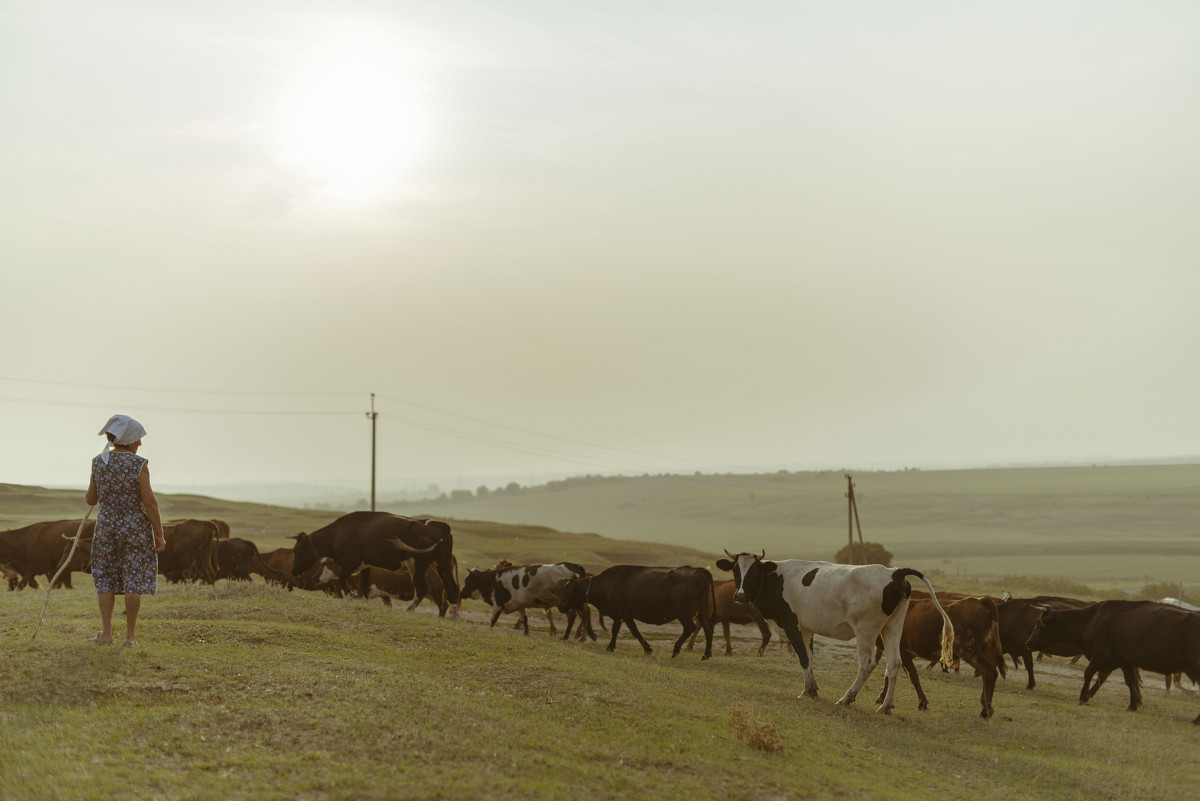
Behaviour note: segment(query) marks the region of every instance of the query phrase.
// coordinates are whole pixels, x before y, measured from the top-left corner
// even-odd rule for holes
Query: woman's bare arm
[[[90,481],[85,497],[85,501],[91,506],[95,506],[98,502],[98,494],[95,483],[94,476]]]
[[[148,463],[142,467],[139,476],[139,494],[153,529],[155,538],[155,548],[158,553],[165,549],[165,539],[158,504],[150,483]]]

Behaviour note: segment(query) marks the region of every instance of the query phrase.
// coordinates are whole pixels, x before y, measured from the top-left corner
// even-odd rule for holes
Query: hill
[[[853,475],[864,540],[883,543],[895,556],[894,562],[948,575],[998,580],[1011,575],[1061,577],[1113,591],[1153,582],[1182,583],[1200,593],[1200,465],[1174,465],[938,471],[866,472]],[[765,549],[772,558],[830,559],[848,540],[846,481],[841,472],[782,472],[764,475],[682,475],[578,478],[539,486],[388,505],[395,511],[511,522],[531,521],[566,530],[597,532],[609,537],[683,545],[711,552]]]
[[[587,533],[568,533],[537,525],[496,523],[441,516],[453,525],[456,554],[463,569],[493,566],[500,557],[517,562],[544,562],[573,561],[595,571],[615,563],[711,565],[715,556],[687,546],[615,539]],[[156,493],[164,520],[177,518],[222,519],[230,524],[232,536],[253,540],[262,550],[292,545],[289,535],[322,527],[344,513],[337,511],[300,509],[220,500],[201,496]],[[16,528],[36,521],[81,518],[87,510],[82,491],[0,484],[0,529]]]

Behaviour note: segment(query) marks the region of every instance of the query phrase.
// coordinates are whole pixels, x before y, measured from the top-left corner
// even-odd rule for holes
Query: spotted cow
[[[583,577],[586,572],[582,566],[566,562],[551,564],[514,566],[498,569],[469,571],[463,582],[462,595],[483,600],[493,605],[490,626],[494,626],[501,614],[519,612],[524,622],[524,631],[528,636],[529,628],[525,610],[529,608],[550,608],[560,603],[564,585],[570,580]]]
[[[796,560],[767,561],[762,554],[741,553],[735,556],[726,551],[728,558],[717,561],[718,568],[732,572],[737,583],[736,602],[752,602],[764,616],[780,626],[796,653],[806,676],[803,697],[817,698],[818,689],[812,666],[811,634],[817,634],[837,640],[856,640],[859,668],[855,680],[837,704],[851,704],[878,662],[875,653],[876,640],[881,639],[886,660],[887,690],[877,711],[888,715],[894,707],[895,679],[901,663],[900,641],[911,592],[906,579],[910,576],[921,579],[933,594],[932,584],[919,572],[910,568],[891,568],[880,565],[859,566]],[[954,662],[954,628],[945,610],[934,600],[943,618],[940,653],[944,665]]]

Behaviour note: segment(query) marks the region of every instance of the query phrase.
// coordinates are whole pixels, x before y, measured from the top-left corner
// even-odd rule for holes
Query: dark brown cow
[[[217,527],[209,520],[183,519],[169,521],[163,525],[166,546],[164,551],[158,554],[159,572],[172,582],[187,581],[203,581],[210,584],[215,582],[218,574],[216,555]]]
[[[1028,643],[1031,650],[1042,650],[1044,646],[1065,641],[1077,646],[1089,660],[1080,697],[1081,705],[1090,698],[1089,685],[1096,673],[1121,670],[1130,693],[1128,711],[1135,711],[1143,704],[1138,669],[1165,674],[1183,673],[1194,681],[1200,680],[1200,613],[1182,609],[1152,601],[1102,601],[1077,610],[1049,610],[1044,612]],[[1200,715],[1191,722],[1200,726]]]
[[[259,556],[262,562],[275,570],[290,573],[294,562],[294,550],[289,547],[281,547],[268,551],[260,551]]]
[[[565,613],[575,612],[586,616],[589,604],[613,620],[608,650],[613,652],[621,625],[626,625],[648,654],[653,651],[636,626],[636,621],[659,625],[677,620],[683,625],[683,633],[674,645],[672,657],[676,656],[695,629],[698,620],[706,635],[706,645],[702,660],[710,659],[715,605],[712,574],[702,568],[685,566],[676,568],[624,565],[609,567],[594,577],[569,580],[563,588],[559,610]],[[564,639],[568,639],[573,621],[570,617]]]
[[[218,566],[218,578],[222,578],[234,580],[250,580],[251,572],[254,561],[258,556],[257,546],[251,541],[239,538],[220,539],[216,542]]]
[[[213,523],[217,530],[217,537],[219,540],[230,539],[231,529],[227,522],[219,519],[213,519],[209,521]]]
[[[11,591],[24,588],[27,584],[20,573],[16,570],[5,564],[0,564],[0,576],[7,580],[8,584],[8,590]],[[41,585],[36,585],[36,578],[34,589],[39,589]]]
[[[342,568],[338,580],[343,591],[349,592],[347,578],[361,566],[368,565],[398,571],[403,567],[408,569],[414,583],[415,597],[407,611],[414,611],[428,592],[424,574],[430,564],[435,564],[449,600],[454,607],[453,617],[457,619],[459,588],[453,573],[452,557],[453,538],[449,524],[440,521],[413,519],[385,512],[354,512],[343,516],[315,532],[295,535],[293,574],[298,575],[310,567],[321,557],[333,558]]]
[[[714,588],[716,608],[713,623],[721,623],[726,644],[726,655],[732,655],[730,632],[730,623],[755,624],[759,628],[762,640],[757,652],[758,656],[762,655],[772,636],[770,628],[763,616],[753,604],[740,604],[735,602],[736,582],[732,580],[720,580],[714,582]],[[695,639],[699,632],[699,628],[692,635],[687,645],[687,650],[692,650]]]
[[[48,580],[54,577],[71,547],[71,541],[80,529],[80,520],[67,520],[39,522],[20,528],[0,532],[0,563],[6,564],[20,576],[16,587],[39,586],[35,576],[44,574]],[[90,544],[96,522],[89,519],[82,529],[81,540],[70,563],[59,578],[56,587],[72,588],[71,575],[73,571],[87,572],[89,568]]]
[[[350,583],[357,591],[360,596],[366,599],[380,598],[385,605],[390,607],[392,599],[413,601],[415,590],[412,579],[406,570],[402,572],[367,566],[352,574]],[[426,570],[427,596],[439,606],[439,617],[444,617],[450,605],[435,565],[431,564]],[[457,559],[453,558],[453,566],[457,573]]]
[[[1001,646],[997,604],[993,598],[967,596],[951,600],[948,593],[938,593],[938,600],[952,621],[954,632],[954,658],[963,660],[976,669],[982,679],[981,717],[988,719],[994,714],[992,703],[997,674],[1006,676],[1005,656]],[[928,705],[913,657],[938,661],[942,653],[941,638],[943,617],[928,596],[919,599],[914,591],[904,622],[900,640],[901,663],[918,694],[918,710],[926,710]],[[876,703],[881,703],[887,692],[887,680],[885,676],[885,686]],[[876,660],[883,651],[882,641],[877,643]]]
[[[1028,676],[1027,689],[1033,689],[1036,685],[1033,668],[1033,654],[1028,645],[1028,640],[1045,609],[1077,609],[1089,606],[1092,602],[1056,596],[1037,596],[1033,598],[1009,598],[998,603],[1001,643],[1004,652],[1013,658],[1014,667],[1018,666],[1018,656],[1023,662]],[[1043,652],[1054,656],[1077,657],[1082,653],[1077,647],[1065,642],[1049,644]]]

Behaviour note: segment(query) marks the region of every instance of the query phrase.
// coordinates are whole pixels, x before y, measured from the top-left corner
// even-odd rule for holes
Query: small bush
[[[858,564],[865,565],[878,564],[890,567],[894,555],[882,545],[875,542],[865,541],[861,543],[855,543],[852,552],[850,545],[844,546],[838,551],[834,558],[834,562],[840,564]]]
[[[747,707],[739,705],[735,705],[730,708],[729,722],[738,737],[746,741],[751,747],[765,751],[779,751],[783,749],[783,744],[778,734],[774,724],[768,721],[759,721]]]

